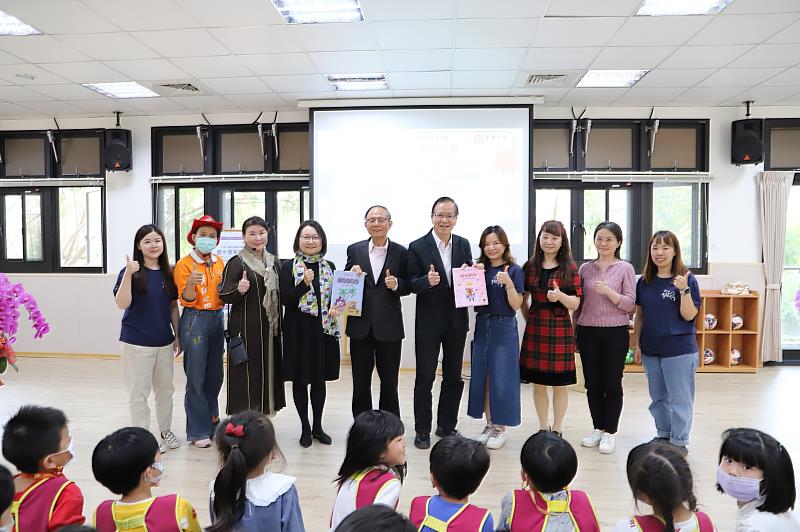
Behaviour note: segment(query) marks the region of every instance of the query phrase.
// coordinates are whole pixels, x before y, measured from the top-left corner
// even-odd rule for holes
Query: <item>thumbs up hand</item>
[[[314,271],[310,268],[303,266],[299,267],[304,270],[303,273],[303,281],[307,286],[311,286],[313,281],[315,277]]]
[[[130,276],[140,270],[140,265],[138,261],[132,260],[126,254],[125,259],[126,263],[125,270],[125,275]]]
[[[553,288],[547,292],[547,297],[550,302],[555,302],[559,301],[560,296],[563,294],[560,289],[556,281],[552,279],[551,283]]]
[[[505,286],[506,288],[513,287],[513,282],[508,273],[509,267],[510,266],[506,265],[503,271],[498,272],[495,277],[496,281],[501,284]]]
[[[187,279],[187,285],[194,286],[198,284],[202,283],[203,277],[203,273],[197,269],[197,265],[195,262],[193,265],[192,271]]]
[[[250,283],[247,276],[247,271],[243,269],[243,274],[241,279],[238,283],[238,287],[237,288],[239,292],[243,295],[247,293],[250,287]]]
[[[397,278],[392,275],[389,269],[386,270],[385,279],[385,284],[388,289],[393,290],[397,288]]]
[[[430,265],[430,270],[427,275],[428,279],[429,286],[432,288],[436,286],[440,283],[440,275],[436,270],[433,264]]]

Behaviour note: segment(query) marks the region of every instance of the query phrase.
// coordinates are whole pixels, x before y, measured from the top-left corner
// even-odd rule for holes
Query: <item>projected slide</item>
[[[313,121],[313,198],[315,218],[325,227],[329,242],[328,257],[340,267],[344,266],[346,246],[368,237],[363,224],[364,211],[373,204],[383,204],[390,210],[394,224],[389,238],[406,245],[431,229],[430,211],[433,201],[440,196],[451,196],[457,201],[460,213],[454,232],[466,238],[473,244],[473,257],[478,258],[478,240],[483,229],[489,225],[502,225],[508,233],[514,255],[523,262],[527,255],[527,243],[529,152],[529,107],[501,108],[391,109],[314,111]]]

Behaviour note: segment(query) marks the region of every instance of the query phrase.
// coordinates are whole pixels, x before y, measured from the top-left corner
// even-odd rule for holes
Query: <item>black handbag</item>
[[[248,362],[249,358],[244,341],[241,335],[231,336],[230,331],[230,326],[224,331],[224,336],[228,345],[228,361],[235,366],[239,366],[244,363]],[[229,305],[228,319],[230,320],[232,306]],[[242,267],[245,268],[244,262],[242,259]],[[244,330],[244,326],[240,327],[240,331]],[[242,315],[242,322],[245,319]]]

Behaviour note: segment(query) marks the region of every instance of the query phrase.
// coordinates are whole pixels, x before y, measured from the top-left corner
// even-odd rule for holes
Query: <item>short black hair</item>
[[[521,465],[536,490],[546,493],[554,493],[562,490],[567,487],[574,478],[577,472],[577,456],[572,446],[564,439],[551,431],[541,431],[529,437],[522,448],[520,456]]]
[[[59,528],[57,532],[97,532],[97,529],[89,526],[83,525],[69,525]]]
[[[487,473],[490,465],[490,457],[484,444],[458,436],[448,436],[436,443],[430,452],[430,471],[439,486],[447,496],[459,499],[465,498],[476,491]]]
[[[126,495],[139,486],[142,474],[152,466],[159,448],[157,440],[148,430],[138,427],[127,427],[118,430],[105,437],[97,444],[92,455],[92,470],[96,480],[112,492],[119,495]]]
[[[245,234],[248,228],[252,226],[260,226],[267,230],[268,233],[272,232],[272,228],[270,224],[266,220],[261,217],[257,216],[251,216],[244,221],[242,225],[242,233]]]
[[[336,528],[334,532],[373,532],[377,530],[384,532],[416,532],[416,528],[410,520],[384,504],[373,504],[375,505],[365,506],[348,515]]]
[[[296,233],[293,245],[293,251],[296,253],[300,251],[299,242],[302,230],[306,227],[313,227],[318,234],[321,240],[321,248],[320,255],[324,256],[327,251],[327,237],[321,225],[316,220],[305,220],[300,225]]]
[[[5,424],[2,442],[2,455],[22,473],[33,474],[40,472],[41,462],[46,456],[60,452],[62,431],[67,425],[67,419],[63,411],[54,408],[32,405],[25,405]]]
[[[766,495],[766,499],[762,505],[758,507],[758,511],[780,514],[794,508],[796,493],[793,465],[789,454],[785,447],[772,436],[757,429],[745,428],[733,428],[725,431],[722,437],[723,441],[719,453],[719,462],[725,457],[752,467],[757,467],[763,471],[764,477],[761,482],[761,495]],[[722,492],[722,488],[717,483],[717,489]]]
[[[432,206],[431,211],[431,215],[433,217],[436,206],[442,203],[453,203],[455,210],[455,214],[456,218],[459,214],[459,211],[457,203],[451,197],[443,196],[435,200]]]
[[[391,214],[385,206],[377,204],[370,206],[365,212],[364,217],[365,221],[370,211],[377,208],[382,209],[386,212],[388,221],[389,220],[391,220]]]
[[[0,465],[0,514],[4,513],[10,506],[16,491],[12,474],[6,467]]]

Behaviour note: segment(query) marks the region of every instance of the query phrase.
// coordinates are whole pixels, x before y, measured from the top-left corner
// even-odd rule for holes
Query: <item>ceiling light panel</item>
[[[82,85],[88,88],[111,98],[142,98],[159,97],[159,95],[148,88],[136,82],[118,82],[114,83],[91,83]]]
[[[650,70],[590,70],[581,78],[576,87],[631,87],[643,77]]]
[[[645,0],[636,14],[640,16],[670,16],[693,15],[712,15],[717,14],[733,1],[731,0]]]
[[[358,0],[271,0],[281,15],[288,24],[338,23],[345,22],[357,22],[364,21],[363,12]]]

